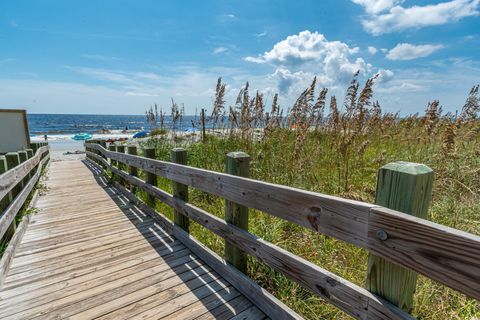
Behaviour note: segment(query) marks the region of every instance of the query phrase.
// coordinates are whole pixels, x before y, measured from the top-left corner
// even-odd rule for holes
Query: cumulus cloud
[[[394,77],[394,72],[388,69],[379,69],[377,73],[378,77],[377,79],[377,83],[385,83],[393,79]]]
[[[443,45],[434,45],[430,44],[422,45],[415,45],[407,43],[399,43],[395,47],[388,51],[387,56],[386,54],[387,59],[394,60],[412,60],[417,58],[424,57],[428,56],[444,47]]]
[[[362,24],[365,30],[374,35],[401,31],[411,29],[419,29],[424,27],[440,25],[457,21],[466,17],[479,15],[480,0],[453,0],[430,5],[405,7],[400,5],[401,1],[389,0],[382,0],[378,1],[368,0],[352,0],[353,2],[363,6],[368,16],[362,20]]]
[[[322,33],[306,31],[301,32],[297,35],[292,35],[274,45],[271,50],[255,57],[245,57],[244,60],[254,63],[268,63],[278,67],[274,74],[279,80],[279,86],[283,92],[288,91],[288,86],[294,83],[293,79],[301,76],[305,76],[304,70],[309,70],[313,74],[317,75],[324,85],[330,85],[349,80],[355,72],[359,71],[363,73],[367,72],[371,69],[371,65],[366,63],[361,57],[354,58],[353,56],[359,52],[359,48],[350,46],[340,41],[328,41]]]
[[[377,50],[375,47],[371,46],[369,46],[368,49],[369,53],[373,55],[376,54]]]

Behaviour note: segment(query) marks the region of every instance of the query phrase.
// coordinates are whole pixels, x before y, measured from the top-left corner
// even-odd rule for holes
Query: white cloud
[[[387,53],[386,58],[392,60],[411,60],[422,57],[425,57],[444,47],[443,45],[433,45],[429,44],[423,45],[414,45],[407,43],[399,43]]]
[[[14,20],[12,19],[10,22],[10,26],[14,28],[17,28],[18,27],[18,23]]]
[[[287,85],[295,83],[292,79],[301,76],[305,76],[304,70],[309,70],[310,82],[314,74],[326,85],[333,85],[338,82],[342,83],[349,80],[355,72],[359,71],[365,73],[370,71],[371,65],[366,63],[362,58],[354,58],[353,56],[359,52],[359,48],[350,46],[340,41],[328,41],[322,33],[306,31],[301,32],[297,35],[292,35],[274,45],[273,49],[255,57],[245,57],[244,60],[254,63],[269,63],[273,65],[277,68],[273,76],[279,79],[279,87],[281,91],[288,91]]]
[[[248,56],[243,58],[245,61],[254,63],[261,64],[267,62],[261,57],[254,57]]]
[[[366,12],[370,14],[377,14],[381,12],[389,9],[399,4],[403,3],[403,0],[353,0],[351,1],[355,3],[363,6],[364,7]]]
[[[220,54],[226,52],[228,49],[225,47],[218,47],[213,50],[213,54]]]
[[[369,53],[373,55],[375,55],[378,50],[374,47],[373,46],[369,46],[368,49]]]
[[[388,69],[380,69],[377,71],[378,77],[377,82],[380,83],[385,83],[393,79],[394,77],[394,72]]]
[[[259,38],[264,37],[267,35],[267,32],[265,31],[257,34],[255,34],[255,37]]]
[[[376,2],[368,0],[351,0],[356,3],[361,4],[369,15],[361,21],[365,30],[373,35],[377,35],[411,29],[419,29],[424,27],[440,25],[457,21],[466,17],[479,15],[480,0],[453,0],[430,5],[405,7],[398,5],[399,1],[391,1],[385,0],[378,3],[386,3],[381,6],[375,5]],[[387,3],[394,6],[388,8]],[[389,12],[382,12],[387,9]]]

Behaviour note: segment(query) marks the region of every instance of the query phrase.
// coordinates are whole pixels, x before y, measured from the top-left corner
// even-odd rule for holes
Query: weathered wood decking
[[[172,318],[185,319],[229,319],[233,317],[241,319],[262,319],[266,316],[254,305],[181,243],[168,234],[148,216],[96,176],[80,161],[65,161],[51,163],[47,184],[48,191],[38,199],[36,206],[39,210],[33,217],[16,251],[0,293],[0,319],[127,319],[135,318],[148,319]]]

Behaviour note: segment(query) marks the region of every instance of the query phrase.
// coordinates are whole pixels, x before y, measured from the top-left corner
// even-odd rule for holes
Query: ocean
[[[95,135],[122,137],[132,135],[139,130],[149,129],[149,126],[144,115],[84,115],[62,114],[27,114],[29,130],[30,134],[33,139],[42,139],[46,133],[49,139],[58,140],[68,139],[76,133],[89,133]],[[177,123],[177,130],[184,130],[188,128],[192,128],[192,120],[196,127],[199,121],[198,116],[183,116],[181,123]],[[171,128],[171,117],[166,117],[164,126],[167,128]]]

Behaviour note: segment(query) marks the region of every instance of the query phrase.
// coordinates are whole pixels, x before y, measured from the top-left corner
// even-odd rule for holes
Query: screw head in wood
[[[379,229],[376,233],[377,237],[382,241],[384,241],[388,239],[388,235],[383,229]]]

